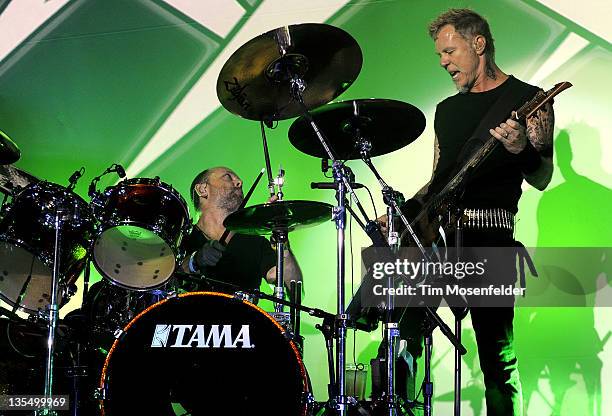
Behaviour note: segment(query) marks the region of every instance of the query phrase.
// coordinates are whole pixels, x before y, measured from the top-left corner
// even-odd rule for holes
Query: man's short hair
[[[441,14],[433,21],[429,24],[428,31],[431,38],[435,40],[438,34],[443,27],[447,25],[452,25],[459,34],[468,41],[478,34],[485,38],[486,42],[484,53],[486,60],[486,67],[487,75],[493,78],[495,74],[494,63],[494,58],[495,52],[494,41],[487,20],[472,10],[468,9],[451,9]]]
[[[208,168],[197,175],[193,180],[190,187],[190,194],[192,202],[196,210],[200,210],[200,197],[196,190],[196,185],[207,182],[214,169],[212,168]]]

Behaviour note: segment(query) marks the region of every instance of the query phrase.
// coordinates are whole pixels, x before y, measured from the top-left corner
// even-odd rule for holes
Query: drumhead
[[[130,225],[123,225],[110,228],[101,233],[94,244],[93,253],[96,268],[112,281],[120,286],[136,290],[145,290],[162,285],[171,277],[176,265],[176,253],[160,236],[144,228]]]
[[[44,264],[28,250],[14,243],[0,240],[0,257],[3,261],[0,265],[0,297],[13,306],[17,306],[22,310],[29,313],[35,313],[39,310],[44,310],[50,302],[52,269]]]
[[[257,306],[225,294],[212,292],[193,292],[160,301],[148,308],[136,317],[124,328],[124,332],[114,343],[105,362],[100,383],[104,396],[101,405],[104,415],[123,415],[130,411],[151,415],[173,415],[180,414],[203,415],[217,414],[230,415],[260,414],[284,416],[304,415],[306,411],[305,399],[308,388],[306,371],[294,343],[288,340],[281,326]]]

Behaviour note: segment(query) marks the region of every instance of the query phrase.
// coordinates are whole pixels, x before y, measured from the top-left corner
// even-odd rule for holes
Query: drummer
[[[227,216],[238,209],[243,199],[242,181],[235,172],[226,167],[213,167],[200,172],[193,180],[190,189],[191,198],[195,208],[200,215],[189,235],[183,240],[183,247],[187,255],[183,265],[183,270],[204,275],[213,279],[231,284],[246,290],[259,288],[263,276],[269,284],[276,282],[276,254],[268,240],[261,236],[248,235],[229,232],[224,244],[219,242],[225,230],[223,222]],[[286,242],[284,253],[284,265],[283,278],[288,289],[292,280],[302,281],[302,273]],[[230,286],[214,285],[215,290],[226,292],[234,292]],[[210,290],[210,285],[202,283],[190,290]],[[267,202],[274,202],[277,197],[272,197]]]

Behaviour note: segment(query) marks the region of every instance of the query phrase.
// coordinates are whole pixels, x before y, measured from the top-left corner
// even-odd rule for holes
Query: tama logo
[[[153,348],[162,348],[166,347],[179,348],[253,348],[256,346],[250,343],[250,330],[249,325],[242,325],[238,331],[230,325],[177,325],[157,324],[153,336],[151,346]]]

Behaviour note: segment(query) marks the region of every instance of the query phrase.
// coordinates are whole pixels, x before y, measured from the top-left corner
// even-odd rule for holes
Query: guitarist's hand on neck
[[[547,103],[531,117],[527,118],[527,128],[515,120],[509,119],[494,129],[489,130],[490,134],[502,143],[506,150],[518,157],[522,167],[523,176],[528,183],[539,190],[544,190],[547,186],[551,179],[553,170],[552,155],[552,138],[554,126],[554,113],[551,104]]]
[[[513,154],[518,154],[524,149],[527,144],[526,128],[516,120],[508,119],[507,120],[494,129],[490,129],[489,131],[491,135],[501,142],[507,151]]]

